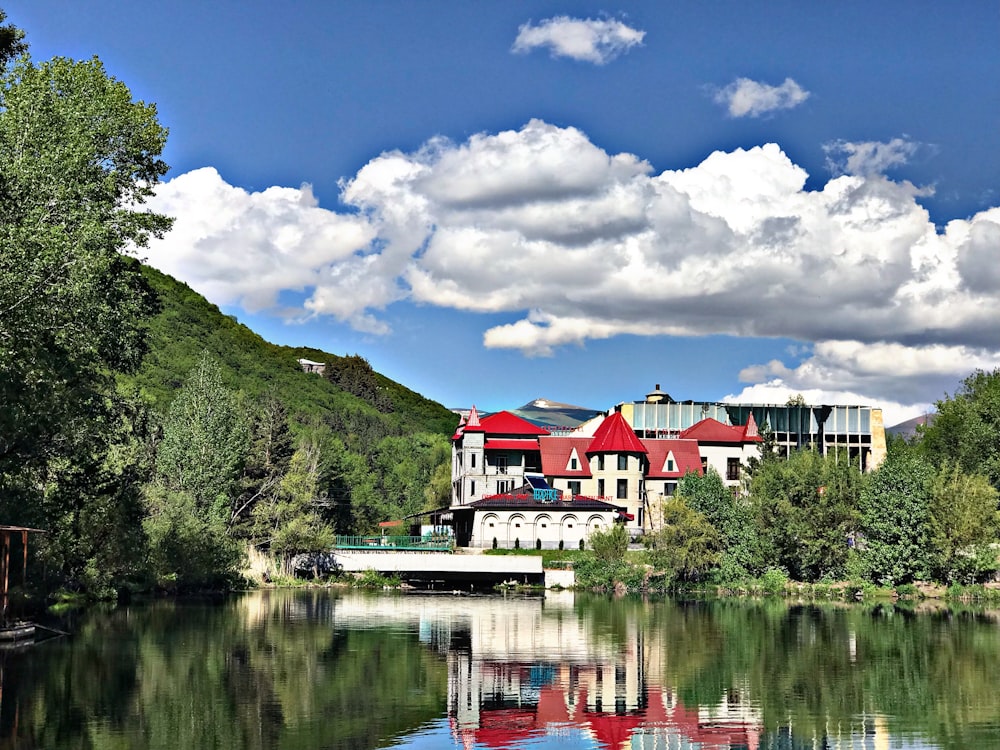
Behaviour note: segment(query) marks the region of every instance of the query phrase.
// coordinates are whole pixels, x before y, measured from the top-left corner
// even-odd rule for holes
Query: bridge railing
[[[336,536],[334,546],[338,549],[344,549],[378,551],[453,551],[454,542],[450,537],[432,536],[395,536],[363,535],[361,536]]]

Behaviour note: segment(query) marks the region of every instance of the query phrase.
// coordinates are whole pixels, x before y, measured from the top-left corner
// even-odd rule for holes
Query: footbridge
[[[544,571],[541,556],[492,555],[433,552],[419,552],[334,549],[332,554],[338,567],[344,571],[357,573],[372,570],[384,575],[394,575],[412,585],[434,587],[438,585],[491,585],[511,581],[519,584],[572,586],[572,571]]]

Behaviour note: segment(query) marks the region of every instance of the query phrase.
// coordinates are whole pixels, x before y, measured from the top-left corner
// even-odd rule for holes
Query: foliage
[[[672,498],[664,505],[662,529],[644,539],[649,552],[650,561],[654,569],[667,574],[670,579],[697,580],[718,563],[720,542],[719,534],[706,515],[690,506],[684,498],[678,495]]]
[[[945,465],[934,478],[929,489],[928,537],[930,565],[934,579],[945,582],[959,581],[969,583],[995,571],[997,567],[997,552],[991,545],[997,541],[998,531],[997,503],[998,493],[985,476],[965,473],[956,465]]]
[[[187,493],[192,498],[198,514],[228,526],[232,517],[231,509],[238,495],[238,485],[249,446],[248,423],[239,396],[223,384],[219,365],[206,353],[191,373],[171,404],[163,429],[163,437],[157,449],[156,479],[167,491]]]
[[[109,418],[105,397],[111,389],[110,372],[135,369],[144,349],[141,319],[149,311],[149,299],[135,263],[121,252],[170,226],[166,218],[137,209],[167,167],[158,159],[167,132],[157,124],[155,108],[133,100],[127,87],[107,75],[99,61],[75,62],[60,58],[36,66],[24,57],[0,77],[0,337],[0,452],[0,474],[43,465],[59,456],[70,455],[80,447],[72,437],[100,430],[101,422]]]
[[[217,589],[233,585],[242,566],[242,548],[227,532],[224,521],[204,514],[191,494],[183,491],[172,491],[160,485],[152,485],[147,492],[148,514],[143,523],[149,542],[151,570],[158,585],[165,588],[186,590],[206,588]]]
[[[159,159],[167,132],[157,123],[155,106],[134,101],[127,87],[107,75],[98,59],[80,62],[59,58],[37,65],[25,56],[0,73],[0,450],[0,515],[5,523],[22,523],[50,530],[32,549],[44,564],[31,569],[44,571],[50,587],[60,584],[101,597],[111,594],[116,582],[141,576],[145,545],[140,525],[139,486],[149,468],[146,434],[147,415],[133,390],[116,388],[114,374],[135,370],[145,349],[143,321],[153,303],[136,262],[125,253],[169,227],[169,219],[143,210],[142,203],[165,172],[167,166]],[[18,29],[0,26],[0,63],[25,50]]]
[[[683,498],[690,508],[703,514],[718,534],[719,563],[724,580],[735,580],[749,576],[763,567],[760,551],[760,543],[753,517],[753,510],[745,498],[735,497],[732,490],[726,486],[716,469],[710,468],[702,475],[689,471],[678,484],[677,495]]]
[[[928,571],[928,533],[930,485],[933,470],[921,457],[905,446],[897,446],[870,478],[861,494],[859,528],[862,535],[860,554],[868,579],[886,586],[926,578]]]
[[[954,395],[937,402],[937,414],[933,422],[924,428],[919,445],[928,459],[938,467],[951,462],[967,473],[986,475],[995,488],[1000,489],[1000,367],[990,372],[978,370],[966,378]]]
[[[620,524],[613,524],[606,531],[598,528],[591,532],[589,539],[589,543],[596,559],[605,564],[617,564],[624,560],[629,541],[629,535],[624,526]]]
[[[767,462],[752,480],[750,498],[759,533],[762,559],[787,570],[794,579],[813,582],[826,576],[837,578],[843,575],[849,552],[848,537],[856,528],[856,511],[862,480],[858,466],[850,462],[846,454],[834,452],[824,457],[812,449],[793,451],[786,459]]]
[[[380,387],[376,374],[367,360],[359,355],[355,354],[341,358],[331,359],[325,363],[323,373],[325,378],[338,387],[347,392],[364,400],[381,412],[390,412],[393,408],[392,400],[388,396]]]

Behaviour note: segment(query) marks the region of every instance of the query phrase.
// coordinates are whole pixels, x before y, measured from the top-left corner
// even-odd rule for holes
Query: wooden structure
[[[41,532],[43,530],[23,527],[0,525],[0,636],[5,631],[9,633],[11,638],[26,637],[35,633],[32,625],[30,634],[24,631],[26,624],[8,622],[8,613],[11,561],[11,553],[14,539],[20,535],[23,554],[21,581],[23,586],[26,578],[28,551],[28,532]]]

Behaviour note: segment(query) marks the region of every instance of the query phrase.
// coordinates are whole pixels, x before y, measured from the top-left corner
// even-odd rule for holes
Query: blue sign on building
[[[545,489],[533,488],[533,496],[536,501],[548,502],[561,500],[561,491],[554,489]]]

